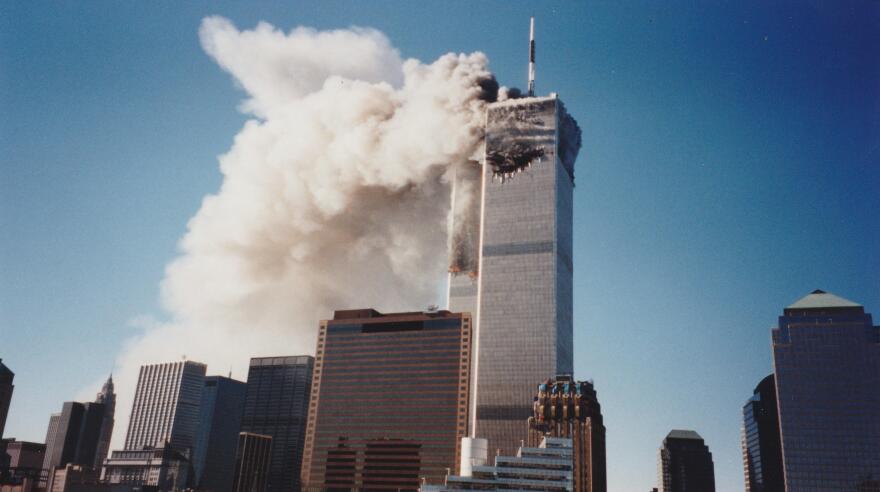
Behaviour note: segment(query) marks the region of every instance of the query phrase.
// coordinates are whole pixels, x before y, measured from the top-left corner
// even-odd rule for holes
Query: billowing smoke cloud
[[[226,19],[213,17],[204,19],[199,33],[203,48],[248,94],[240,109],[253,117],[242,128],[229,151],[218,159],[224,179],[220,191],[205,198],[180,243],[181,255],[168,265],[161,291],[171,322],[154,324],[128,343],[118,360],[116,375],[119,400],[113,446],[120,447],[125,434],[138,367],[142,364],[178,360],[182,357],[207,363],[210,372],[244,377],[250,356],[290,355],[313,352],[318,321],[332,316],[333,309],[366,307],[412,310],[443,301],[441,293],[447,267],[447,228],[450,221],[450,169],[480,156],[485,103],[499,92],[483,54],[447,55],[430,64],[403,59],[380,31],[356,28],[323,32],[301,27],[285,33],[263,22],[252,30],[240,31]]]

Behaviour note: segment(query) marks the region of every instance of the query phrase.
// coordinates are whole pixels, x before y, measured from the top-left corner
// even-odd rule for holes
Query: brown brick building
[[[318,339],[302,469],[302,481],[305,490],[416,490],[423,479],[428,483],[442,484],[448,469],[454,473],[459,461],[459,442],[467,433],[472,332],[470,315],[445,311],[383,314],[372,309],[335,311],[334,319],[321,322]]]

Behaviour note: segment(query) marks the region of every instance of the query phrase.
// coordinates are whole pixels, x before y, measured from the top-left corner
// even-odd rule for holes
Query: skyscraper
[[[574,184],[574,165],[581,143],[580,129],[556,95],[508,100],[491,104],[487,112],[485,161],[482,167],[479,241],[471,241],[479,252],[463,254],[479,257],[477,272],[460,265],[469,263],[457,257],[457,251],[466,251],[455,236],[453,240],[449,287],[449,310],[472,311],[477,305],[475,378],[471,435],[488,438],[490,450],[513,455],[519,444],[523,422],[531,413],[530,402],[533,384],[551,374],[571,374],[573,370],[572,339],[572,195]]]
[[[8,413],[10,407],[12,395],[14,388],[13,382],[14,374],[7,366],[2,363],[2,359],[0,359],[0,438],[2,438]]]
[[[672,430],[663,441],[663,445],[659,452],[658,467],[658,483],[660,492],[715,492],[714,465],[711,452],[700,435],[694,431],[688,430]]]
[[[191,361],[180,361],[140,366],[140,370],[129,424],[125,441],[125,450],[140,450],[146,447],[163,447],[163,443],[167,441],[177,451],[191,456],[198,425],[200,403],[206,368],[204,364]]]
[[[268,436],[243,432],[239,434],[234,469],[233,492],[265,492],[266,489],[271,457],[272,438]]]
[[[113,380],[111,375],[104,384],[101,390],[96,397],[95,402],[104,405],[104,414],[102,420],[93,468],[99,471],[108,455],[111,441],[114,424],[116,396],[114,392]]]
[[[55,467],[63,467],[68,464],[80,465],[92,467],[95,462],[105,410],[105,405],[98,403],[64,402],[61,413],[50,418],[49,431],[52,435],[47,435],[47,446],[44,463],[44,468],[51,472]]]
[[[593,384],[589,381],[573,381],[570,376],[560,375],[554,380],[548,380],[538,385],[533,407],[534,411],[533,416],[529,418],[529,446],[537,446],[545,436],[570,439],[572,443],[573,458],[574,492],[603,492],[607,491],[606,467],[605,430],[601,410]]]
[[[877,419],[880,414],[880,327],[873,326],[872,318],[861,305],[818,289],[786,308],[772,333],[775,376],[786,491],[859,490],[877,486],[880,475],[880,426]]]
[[[335,311],[334,319],[321,322],[317,345],[315,370],[302,471],[304,483],[309,489],[355,489],[416,490],[422,479],[434,484],[441,483],[448,470],[455,470],[459,461],[459,441],[466,435],[468,389],[472,340],[470,315],[439,311],[382,314],[372,309]],[[520,427],[520,437],[524,436],[524,420]]]
[[[232,490],[233,480],[233,471],[246,393],[246,384],[228,377],[216,376],[206,376],[201,400],[199,426],[193,460],[195,476],[194,484],[196,489],[214,492],[228,492]]]
[[[267,492],[295,492],[300,490],[300,471],[314,360],[312,356],[290,356],[282,357],[251,358],[249,369],[244,412],[241,425],[241,432],[270,436],[272,440],[271,458],[266,485]]]
[[[743,455],[746,492],[784,492],[784,485],[775,384],[775,377],[771,374],[763,379],[756,387],[753,395],[746,403],[743,408]]]

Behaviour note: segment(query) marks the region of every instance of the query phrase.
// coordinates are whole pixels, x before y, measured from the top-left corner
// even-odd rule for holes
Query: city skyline
[[[585,145],[577,164],[574,235],[575,375],[598,381],[608,430],[609,491],[645,488],[653,483],[655,446],[670,428],[696,428],[712,447],[719,491],[742,490],[740,433],[742,399],[770,369],[770,328],[779,309],[818,287],[856,301],[872,312],[880,302],[877,218],[870,214],[878,208],[877,119],[871,113],[880,76],[869,60],[880,43],[869,27],[879,8],[862,2],[833,13],[829,7],[767,7],[754,3],[708,10],[651,7],[632,13],[608,6],[530,11],[482,6],[430,13],[381,5],[343,15],[316,7],[244,9],[230,5],[190,6],[174,13],[129,6],[102,13],[97,5],[49,12],[38,6],[5,5],[1,36],[4,90],[1,101],[13,117],[2,125],[0,140],[11,152],[2,167],[0,219],[10,234],[0,241],[0,270],[9,281],[0,282],[0,333],[10,349],[0,355],[17,376],[5,435],[29,441],[41,440],[49,414],[65,399],[90,400],[130,339],[165,319],[157,284],[202,196],[219,189],[215,155],[226,151],[245,118],[234,109],[243,96],[200,48],[196,33],[204,17],[219,13],[247,31],[263,19],[285,32],[300,24],[325,29],[361,25],[379,28],[402,53],[429,63],[447,51],[484,51],[500,84],[524,87],[526,17],[537,15],[538,95],[558,91],[584,130]],[[250,352],[249,346],[227,355],[239,380],[250,357],[313,352],[314,343],[303,333],[303,350],[287,347],[271,354]],[[33,35],[44,20],[55,29],[51,37]],[[417,28],[434,20],[429,44]],[[181,346],[179,352],[200,360],[196,347]],[[153,44],[153,25],[168,34]],[[443,287],[439,279],[435,297],[441,304]],[[225,374],[228,367],[211,362],[211,368]],[[646,402],[659,411],[643,416]],[[125,434],[118,417],[114,436]]]

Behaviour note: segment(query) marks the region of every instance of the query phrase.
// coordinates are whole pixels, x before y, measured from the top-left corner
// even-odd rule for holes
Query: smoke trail
[[[218,193],[205,197],[180,243],[181,255],[169,264],[161,287],[163,303],[172,321],[148,326],[141,335],[130,340],[119,357],[115,373],[119,394],[114,446],[119,447],[126,431],[138,367],[144,363],[178,360],[183,355],[209,365],[209,373],[226,373],[232,366],[234,375],[244,379],[249,357],[313,353],[318,320],[330,317],[335,308],[417,309],[443,299],[439,293],[447,268],[447,226],[450,221],[450,169],[480,155],[486,100],[497,98],[498,88],[483,54],[446,55],[430,64],[402,59],[381,32],[357,28],[323,32],[301,27],[285,33],[263,22],[253,29],[240,31],[226,19],[214,16],[203,20],[199,35],[204,49],[248,95],[240,110],[253,116],[242,128],[229,151],[218,159],[224,180]]]

